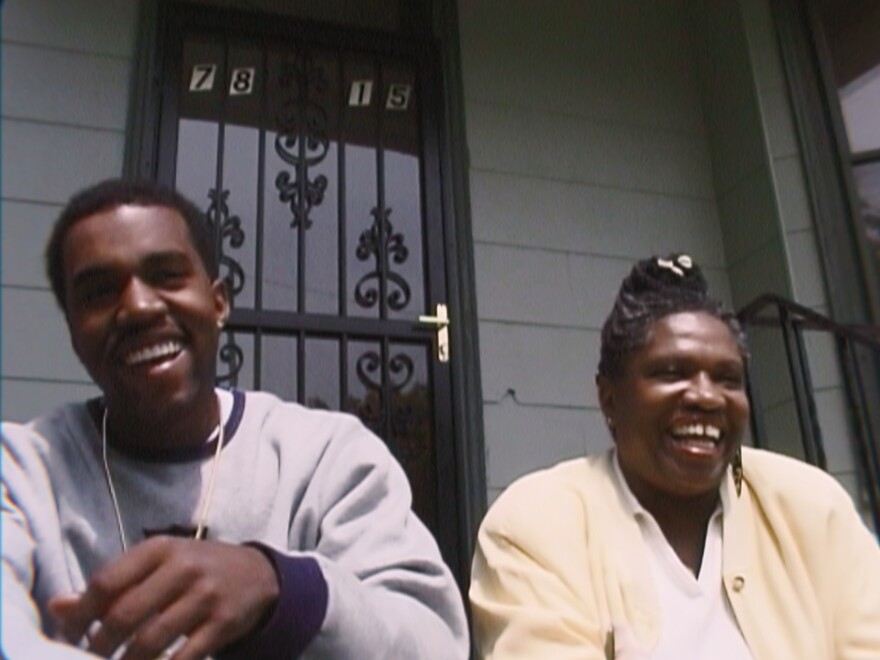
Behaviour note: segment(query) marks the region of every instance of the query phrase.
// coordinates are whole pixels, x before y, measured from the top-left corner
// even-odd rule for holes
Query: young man
[[[63,407],[24,426],[3,426],[2,583],[2,646],[6,658],[48,658],[123,655],[127,658],[155,658],[164,653],[175,658],[466,658],[469,648],[461,598],[430,534],[411,511],[407,478],[381,442],[350,415],[306,409],[264,393],[214,389],[214,367],[219,335],[230,308],[217,268],[212,236],[198,209],[174,192],[152,184],[107,181],[75,195],[58,219],[46,250],[47,267],[54,294],[65,315],[73,348],[104,396]]]

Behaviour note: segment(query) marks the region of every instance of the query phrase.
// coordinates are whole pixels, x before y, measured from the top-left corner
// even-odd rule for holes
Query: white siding
[[[21,421],[64,401],[93,394],[97,392],[71,350],[62,315],[54,304],[43,273],[42,251],[51,223],[65,201],[77,190],[101,179],[121,175],[130,77],[138,3],[112,0],[73,0],[61,3],[49,0],[10,0],[3,5],[2,28],[2,206],[2,372],[0,376],[2,417]]]
[[[827,310],[827,297],[778,47],[767,0],[706,0],[702,3],[639,1],[623,3],[577,0],[549,3],[473,0],[461,3],[460,13],[485,417],[489,495],[492,499],[517,475],[609,443],[598,412],[593,381],[598,350],[598,333],[620,280],[635,259],[672,250],[686,250],[706,267],[714,293],[739,307],[765,292],[779,293],[822,312]],[[839,367],[832,340],[810,333],[806,339],[830,469],[847,485],[855,482]],[[773,448],[800,456],[803,451],[779,332],[753,332],[754,367]]]
[[[684,249],[706,266],[717,295],[730,300],[718,207],[715,200],[709,144],[704,130],[696,56],[684,3],[646,0],[623,3],[579,0],[548,3],[520,1],[476,0],[460,3],[460,17],[477,281],[489,496],[493,497],[514,478],[535,468],[606,446],[610,441],[597,406],[594,378],[599,346],[598,331],[611,306],[618,284],[635,260],[652,254]]]

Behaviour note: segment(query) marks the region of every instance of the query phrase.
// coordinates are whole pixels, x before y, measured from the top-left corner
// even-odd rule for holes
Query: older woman
[[[639,261],[624,282],[604,327],[597,380],[599,399],[615,447],[608,452],[559,464],[519,479],[500,496],[481,525],[470,590],[478,649],[484,658],[565,659],[609,658],[803,660],[880,658],[880,548],[862,523],[846,492],[825,473],[793,459],[740,446],[750,410],[744,386],[745,343],[737,321],[709,296],[700,269],[685,254]]]

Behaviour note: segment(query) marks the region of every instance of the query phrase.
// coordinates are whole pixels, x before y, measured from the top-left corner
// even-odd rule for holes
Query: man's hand
[[[213,542],[156,537],[141,543],[97,572],[82,594],[56,597],[49,602],[49,609],[58,620],[65,637],[75,643],[89,631],[89,650],[108,658],[122,645],[126,646],[124,660],[154,659],[184,635],[186,641],[174,654],[175,660],[195,660],[211,654],[253,630],[276,603],[279,593],[277,577],[269,559],[255,548]]]

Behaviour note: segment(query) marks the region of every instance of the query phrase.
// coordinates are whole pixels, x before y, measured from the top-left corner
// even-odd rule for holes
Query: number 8
[[[255,68],[239,68],[232,71],[229,92],[230,95],[245,95],[250,94],[253,90]]]

